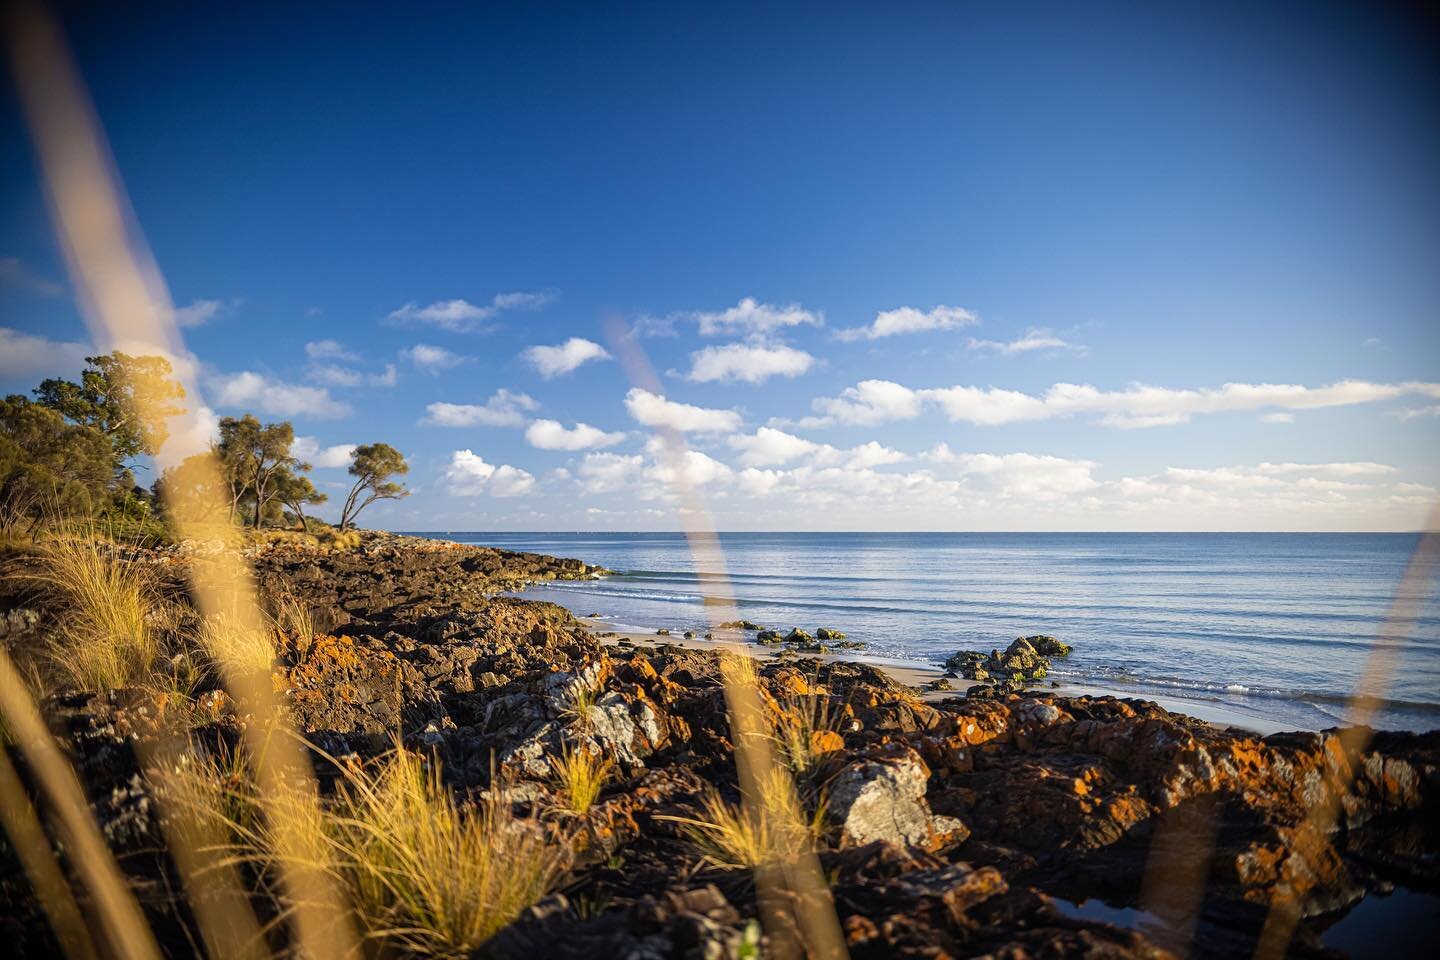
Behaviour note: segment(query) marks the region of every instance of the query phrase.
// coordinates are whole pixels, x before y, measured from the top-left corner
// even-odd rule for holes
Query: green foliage
[[[114,475],[111,445],[101,433],[87,426],[67,423],[59,412],[15,394],[0,401],[0,507],[4,512],[7,526],[32,526],[48,515],[91,517],[111,502],[111,483]]]
[[[135,357],[117,351],[108,355],[85,358],[89,365],[78,383],[56,378],[46,379],[34,391],[37,403],[56,411],[72,423],[97,430],[110,444],[116,469],[141,454],[154,455],[168,436],[167,419],[185,410],[177,404],[185,395],[183,387],[172,378],[173,370],[168,360],[158,356]]]
[[[298,517],[301,529],[308,532],[308,523],[304,513],[304,505],[318,505],[328,501],[328,495],[317,490],[310,478],[298,471],[307,471],[311,469],[310,464],[297,462],[293,466],[279,468],[272,477],[272,482],[275,500],[287,507]]]
[[[357,478],[343,507],[340,524],[342,530],[352,524],[360,511],[378,499],[399,499],[409,495],[409,490],[391,478],[408,473],[408,464],[398,450],[385,443],[376,443],[357,446],[348,473]]]
[[[277,475],[282,476],[301,466],[290,451],[294,441],[294,426],[288,422],[262,424],[252,414],[239,418],[227,417],[220,420],[220,440],[216,451],[229,488],[232,520],[247,499],[252,507],[251,521],[258,529],[267,517],[267,508],[273,505],[277,515],[279,504],[274,502]]]

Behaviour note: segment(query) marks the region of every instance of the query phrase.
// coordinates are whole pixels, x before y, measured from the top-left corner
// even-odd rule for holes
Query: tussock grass
[[[309,606],[288,593],[270,602],[271,611],[267,617],[278,634],[303,645],[310,643],[317,631],[317,627]]]
[[[95,537],[69,534],[46,541],[39,552],[37,571],[24,575],[41,586],[61,610],[58,632],[48,641],[44,659],[61,681],[79,689],[94,690],[128,686],[148,679],[153,662],[163,653],[163,642],[155,622],[161,602],[153,574],[140,564],[124,559],[114,545]]]
[[[798,778],[809,779],[815,775],[828,752],[825,748],[827,741],[834,742],[835,737],[843,738],[841,731],[844,717],[841,712],[832,710],[830,697],[823,693],[809,693],[785,698],[780,701],[780,712],[776,719],[774,740],[778,756]]]
[[[290,831],[302,834],[305,841],[292,849],[290,866],[327,872],[341,884],[367,937],[387,948],[424,956],[466,957],[552,889],[569,864],[568,849],[548,836],[536,820],[517,816],[504,789],[494,791],[476,805],[459,805],[441,782],[438,769],[414,753],[398,748],[366,767],[339,765],[342,774],[336,797],[326,805],[298,804],[280,813]],[[171,795],[191,805],[208,821],[225,827],[233,854],[227,863],[249,863],[265,877],[278,873],[280,845],[266,818],[250,782],[224,759],[194,762],[171,774]],[[283,917],[292,907],[278,889],[266,888]]]
[[[275,658],[274,645],[266,630],[248,628],[236,619],[221,615],[211,615],[201,623],[196,639],[201,649],[213,664],[221,670],[224,676],[246,676],[269,672]]]
[[[614,762],[588,746],[575,747],[565,746],[558,757],[553,755],[549,760],[556,783],[565,798],[567,809],[574,813],[583,815],[593,806],[614,770]]]
[[[749,869],[789,861],[800,855],[817,849],[823,832],[823,808],[818,807],[812,815],[806,816],[786,770],[774,769],[761,777],[758,797],[744,797],[739,805],[730,803],[711,787],[701,796],[699,816],[691,818],[667,816],[661,818],[679,823],[709,863],[725,869]]]

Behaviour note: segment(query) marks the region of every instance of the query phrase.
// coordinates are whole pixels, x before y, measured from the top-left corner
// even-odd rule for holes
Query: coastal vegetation
[[[295,428],[287,421],[263,423],[252,414],[220,418],[214,443],[168,467],[147,487],[136,476],[150,470],[170,435],[166,424],[185,411],[186,394],[167,359],[156,356],[133,356],[119,351],[89,358],[78,382],[51,377],[33,389],[33,399],[16,393],[0,401],[0,532],[8,542],[38,541],[46,531],[63,530],[72,535],[90,532],[110,540],[159,543],[174,539],[176,520],[194,525],[219,520],[254,531],[293,529],[303,534],[324,534],[330,527],[305,512],[328,501],[309,475],[313,467],[295,454]],[[386,443],[357,444],[347,465],[353,480],[336,530],[345,532],[364,508],[379,500],[403,498],[409,491],[396,479],[409,471],[404,456]]]

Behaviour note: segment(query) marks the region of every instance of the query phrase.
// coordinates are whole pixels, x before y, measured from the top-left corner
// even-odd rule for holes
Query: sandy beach
[[[667,645],[700,650],[735,649],[761,660],[770,660],[789,655],[787,648],[756,644],[751,633],[740,629],[716,630],[709,641],[699,636],[685,638],[683,633],[666,635],[632,630],[616,630],[604,617],[579,617],[585,627],[597,634],[604,643],[614,645],[628,643],[640,648]],[[850,650],[840,653],[804,653],[797,656],[825,661],[848,661],[865,663],[877,667],[898,682],[914,689],[922,700],[933,702],[964,696],[974,682],[950,675],[941,667],[925,663],[867,656],[861,651]],[[1184,698],[1147,695],[1139,699],[1152,701],[1171,711],[1184,714],[1223,728],[1230,727],[1264,735],[1280,732],[1286,728],[1280,724],[1218,705]],[[1123,699],[1137,697],[1133,691],[1053,680],[1034,687],[1059,696],[1111,696]],[[930,689],[929,684],[946,677],[952,686],[949,690]]]

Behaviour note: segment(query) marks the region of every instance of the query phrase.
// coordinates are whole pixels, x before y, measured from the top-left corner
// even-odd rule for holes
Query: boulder
[[[894,755],[858,760],[841,769],[831,783],[826,815],[839,830],[842,845],[861,846],[878,840],[901,846],[929,847],[935,832],[930,810],[924,797],[930,772],[918,754],[907,748]]]

